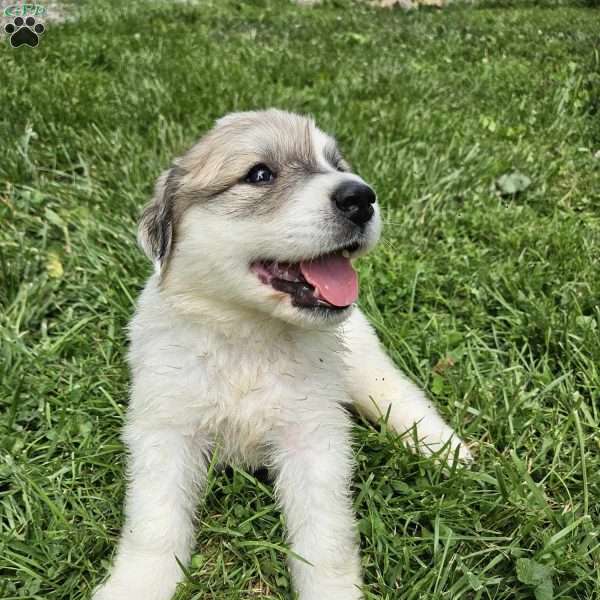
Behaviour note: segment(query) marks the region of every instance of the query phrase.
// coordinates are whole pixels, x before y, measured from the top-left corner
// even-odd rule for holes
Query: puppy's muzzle
[[[337,187],[332,194],[332,200],[343,215],[354,224],[360,226],[364,226],[372,217],[374,213],[373,205],[376,200],[375,192],[366,184],[355,181],[346,181]]]

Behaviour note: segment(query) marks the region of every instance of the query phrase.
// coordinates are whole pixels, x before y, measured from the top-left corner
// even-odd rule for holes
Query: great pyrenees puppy
[[[351,262],[371,250],[380,237],[381,219],[375,192],[345,161],[333,138],[320,130],[311,119],[275,109],[231,114],[223,118],[157,180],[154,197],[142,215],[138,241],[156,267],[140,297],[131,323],[129,360],[133,382],[123,438],[129,452],[125,521],[110,577],[94,594],[94,600],[170,600],[183,574],[179,564],[188,562],[194,541],[194,513],[210,461],[253,468],[267,465],[286,521],[293,558],[289,562],[299,600],[352,600],[362,598],[359,550],[349,490],[352,468],[350,403],[374,421],[388,414],[388,424],[399,434],[415,426],[420,451],[431,452],[446,446],[463,460],[470,460],[469,450],[443,420],[422,391],[402,375],[386,355],[370,325],[356,304],[359,280]]]

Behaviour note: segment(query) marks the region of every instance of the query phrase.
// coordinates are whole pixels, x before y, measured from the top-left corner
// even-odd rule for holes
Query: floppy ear
[[[154,195],[152,199],[143,211],[138,230],[138,242],[145,253],[154,263],[156,270],[160,272],[166,263],[173,245],[174,225],[175,196],[180,182],[181,171],[177,166],[173,167],[162,173],[156,182]]]

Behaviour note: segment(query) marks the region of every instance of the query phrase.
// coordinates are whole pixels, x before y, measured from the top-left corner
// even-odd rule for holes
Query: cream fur
[[[330,191],[344,178],[360,179],[357,175],[335,171],[323,158],[322,145],[332,140],[307,120],[307,125],[321,171],[292,190],[290,203],[259,216],[230,217],[227,207],[236,203],[245,188],[224,192],[220,204],[200,203],[187,206],[178,224],[175,246],[166,264],[155,260],[157,268],[140,297],[130,328],[131,348],[128,358],[134,382],[123,437],[129,451],[129,482],[125,510],[125,522],[110,578],[93,594],[93,600],[170,600],[182,575],[176,558],[185,565],[191,554],[194,538],[193,515],[211,455],[221,462],[249,466],[267,465],[275,477],[276,492],[285,515],[291,549],[309,562],[291,559],[290,566],[299,600],[352,600],[362,598],[358,545],[349,492],[352,465],[349,416],[343,406],[352,402],[366,415],[375,419],[389,411],[389,424],[400,433],[416,425],[423,451],[429,452],[454,439],[462,458],[469,459],[469,451],[442,420],[426,396],[400,373],[385,354],[364,315],[355,307],[332,320],[320,319],[292,306],[287,297],[260,283],[247,267],[257,256],[277,256],[290,261],[331,251],[336,245],[336,229],[329,225]],[[361,240],[363,253],[376,243],[381,228],[378,209]],[[201,180],[201,166],[187,166],[189,179]],[[218,124],[217,128],[235,125],[235,115]],[[201,140],[203,156],[214,151]],[[269,120],[273,113],[248,113]],[[280,128],[280,137],[295,134]],[[276,113],[284,122],[287,113]]]

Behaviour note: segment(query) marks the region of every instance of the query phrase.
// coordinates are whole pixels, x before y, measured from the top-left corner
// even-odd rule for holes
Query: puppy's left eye
[[[337,155],[333,158],[332,163],[333,165],[336,170],[342,172],[347,172],[351,171],[350,165],[346,162],[346,160],[339,155]]]
[[[275,179],[275,175],[266,165],[261,163],[253,166],[247,174],[245,178],[245,182],[252,184],[262,184],[271,182]]]

